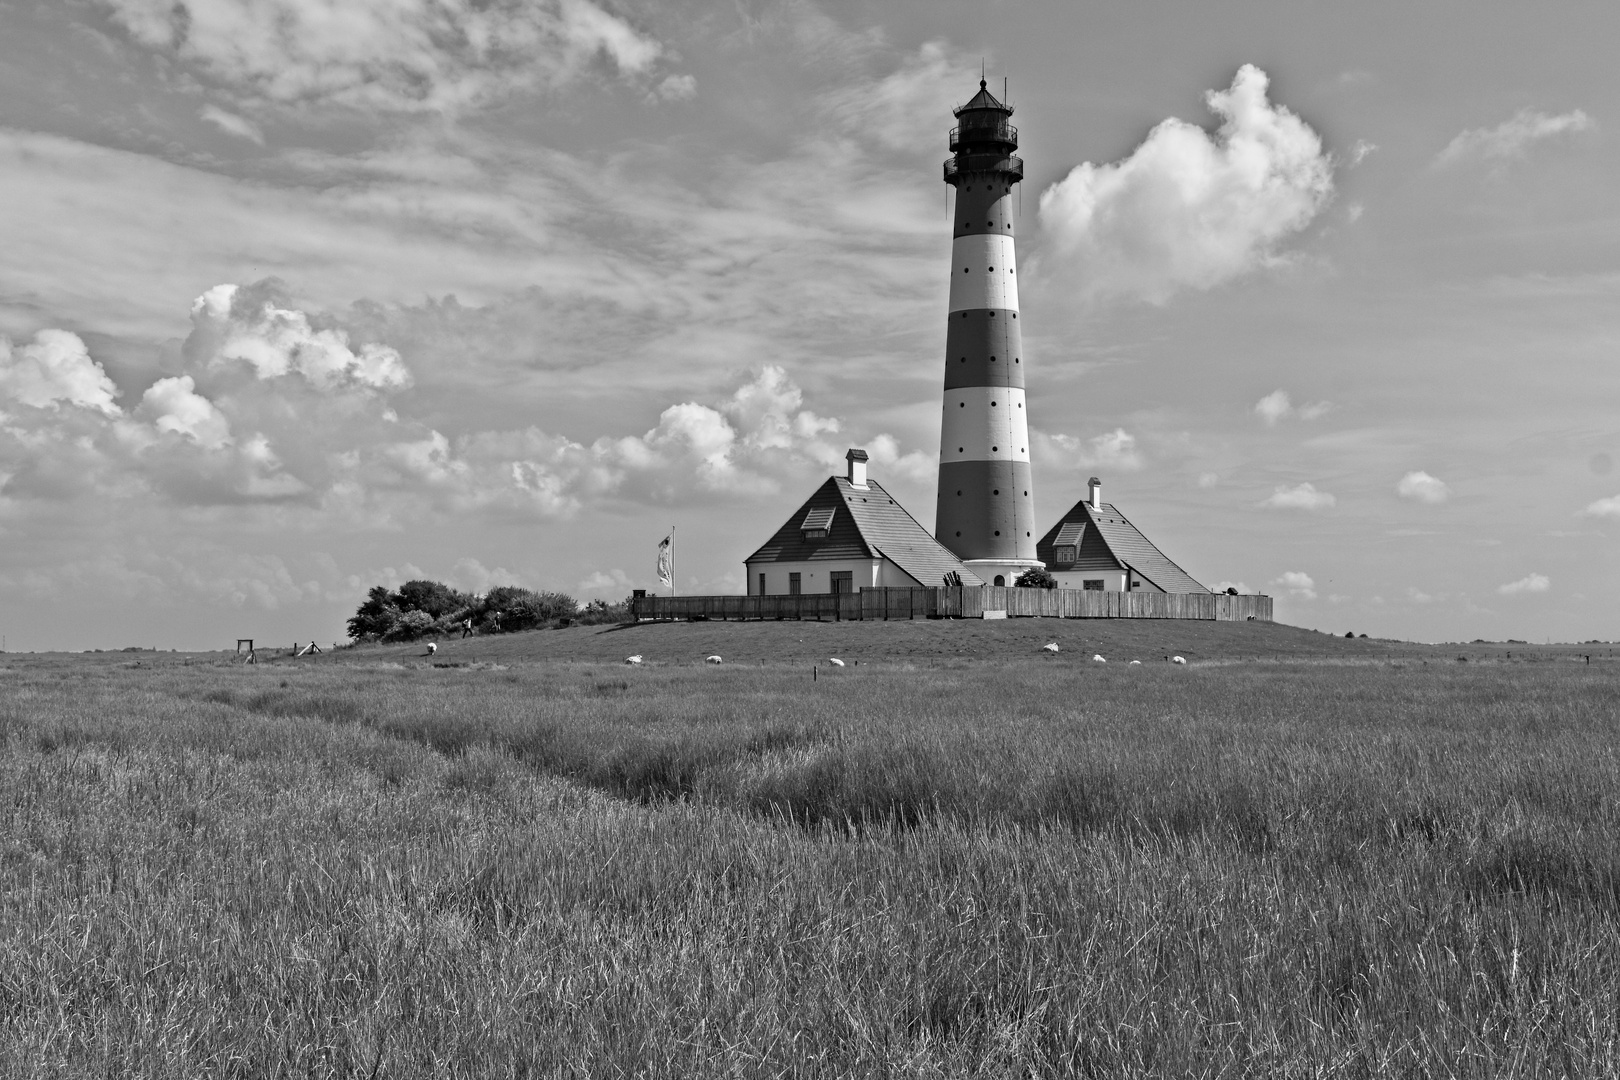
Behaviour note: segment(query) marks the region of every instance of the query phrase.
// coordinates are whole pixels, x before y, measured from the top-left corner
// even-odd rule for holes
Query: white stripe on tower
[[[1014,239],[1009,235],[978,235],[960,236],[953,241],[953,261],[949,310],[953,312],[980,309],[1001,309],[1018,310]]]

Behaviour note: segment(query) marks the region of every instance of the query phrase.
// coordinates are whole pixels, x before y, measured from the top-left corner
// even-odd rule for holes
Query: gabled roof
[[[980,585],[984,582],[922,528],[910,514],[874,480],[863,489],[853,487],[846,477],[834,476],[821,485],[767,542],[746,559],[744,563],[823,561],[880,557],[889,560],[923,586],[943,585],[946,573],[960,573],[964,585]],[[812,512],[833,511],[828,537],[821,540],[807,540],[802,532]],[[835,513],[840,506],[849,512]]]
[[[1140,577],[1166,593],[1208,592],[1209,590],[1166,556],[1111,504],[1104,502],[1099,510],[1094,510],[1084,498],[1068,511],[1037,543],[1037,557],[1051,565],[1059,535],[1074,524],[1084,525],[1078,558],[1072,569],[1082,571],[1130,568]]]

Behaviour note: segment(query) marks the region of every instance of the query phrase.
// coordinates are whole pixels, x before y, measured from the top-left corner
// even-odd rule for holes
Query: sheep
[[[642,663],[644,657],[640,654],[636,654],[630,656],[625,659],[625,663],[633,665],[638,665]]]
[[[426,655],[430,657],[436,655],[437,649],[437,642],[429,642],[427,645],[427,650]]]
[[[1142,662],[1139,660],[1133,660],[1129,662],[1129,666],[1140,666]]]
[[[1099,654],[1094,654],[1093,659],[1094,662],[1103,663],[1107,662],[1103,656]]]
[[[705,662],[709,664],[715,664],[717,665],[722,663],[722,657],[718,655],[711,655],[707,657]]]
[[[1060,649],[1059,645],[1055,642],[1050,642],[1042,646],[1042,650],[1052,653],[1058,653]]]
[[[831,657],[828,662],[832,665],[838,667],[842,667],[846,666],[844,661],[835,657]]]
[[[1171,657],[1171,663],[1176,664],[1185,665],[1187,662],[1185,658],[1179,655]]]

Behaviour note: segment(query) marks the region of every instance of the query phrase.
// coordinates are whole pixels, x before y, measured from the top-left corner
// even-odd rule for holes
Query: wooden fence
[[[638,621],[699,620],[902,620],[922,618],[984,618],[986,612],[1005,612],[1005,617],[1184,619],[1214,621],[1272,621],[1272,597],[1259,595],[1127,593],[1080,590],[961,586],[955,587],[871,588],[852,593],[749,596],[640,597],[632,600],[632,612]]]

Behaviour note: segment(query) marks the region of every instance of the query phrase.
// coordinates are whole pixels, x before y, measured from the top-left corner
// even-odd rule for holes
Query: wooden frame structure
[[[1271,596],[1200,593],[1116,592],[983,586],[868,588],[853,593],[747,596],[636,597],[630,603],[636,621],[705,620],[901,620],[921,618],[986,618],[1007,617],[1176,619],[1210,621],[1273,621],[1273,602]]]

